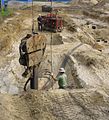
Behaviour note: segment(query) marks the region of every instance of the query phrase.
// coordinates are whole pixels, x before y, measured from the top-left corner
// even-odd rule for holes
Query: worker
[[[56,79],[53,75],[53,73],[51,73],[51,76],[53,80],[58,81],[59,89],[63,89],[67,88],[67,75],[65,73],[65,69],[64,68],[60,68],[59,71],[59,75]]]
[[[8,0],[4,0],[4,11],[6,11],[8,6]]]
[[[38,30],[41,31],[42,31],[42,17],[40,13],[38,19],[37,17],[38,25]]]

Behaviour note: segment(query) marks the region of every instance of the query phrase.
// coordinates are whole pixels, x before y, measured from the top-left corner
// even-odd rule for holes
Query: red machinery
[[[55,14],[50,14],[52,13],[45,15],[47,16],[42,16],[42,20],[43,24],[42,28],[43,30],[47,30],[57,32],[58,31],[62,31],[63,27],[63,21],[62,17],[59,16]]]

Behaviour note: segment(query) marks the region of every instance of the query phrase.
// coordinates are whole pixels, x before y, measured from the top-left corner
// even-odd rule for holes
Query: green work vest
[[[61,74],[63,75],[59,75],[58,78],[57,77],[59,87],[66,87],[67,85],[67,78],[66,74]]]

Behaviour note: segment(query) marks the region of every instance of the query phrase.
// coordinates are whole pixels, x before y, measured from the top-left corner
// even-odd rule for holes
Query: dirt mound
[[[93,89],[91,90],[85,89],[87,90],[75,90],[71,91],[63,90],[41,91],[31,91],[20,96],[13,96],[4,94],[0,94],[0,100],[1,98],[0,104],[0,108],[1,110],[0,115],[0,119],[3,120],[48,120],[73,120],[71,119],[78,120],[82,120],[80,119],[89,120],[108,120],[108,110],[109,104],[107,99],[108,95],[103,91],[99,90],[97,91]]]
[[[78,87],[99,87],[103,86],[105,87],[109,85],[109,82],[107,80],[109,76],[105,74],[108,72],[106,72],[108,68],[108,60],[107,56],[105,56],[98,51],[96,50],[90,50],[92,49],[88,46],[83,45],[75,51],[74,52],[71,57],[71,59],[69,63],[71,64],[71,63],[73,64],[74,63],[71,68],[72,68],[72,76],[74,77],[74,81]],[[87,51],[85,50],[86,48],[87,50]],[[71,62],[74,61],[76,62]]]
[[[87,6],[88,8],[88,6],[97,4],[99,2],[96,0],[72,0],[71,3],[72,5],[77,6]]]
[[[100,0],[96,5],[96,7],[103,7],[107,4],[109,4],[109,1],[107,0]]]

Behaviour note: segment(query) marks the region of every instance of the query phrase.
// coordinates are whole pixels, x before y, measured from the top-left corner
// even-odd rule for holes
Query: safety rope
[[[52,46],[53,48],[52,43],[53,45],[52,37],[53,39],[52,34],[52,30],[51,33],[51,38],[50,45],[51,57],[51,73],[53,73],[53,53]],[[51,78],[52,82],[51,80],[51,86],[53,90],[53,80]]]
[[[34,32],[34,19],[33,6],[33,0],[32,1],[32,35]]]
[[[51,73],[53,73],[53,51],[52,49],[53,45],[52,47],[53,42],[52,29],[51,31],[51,38],[50,45],[51,57]],[[52,13],[52,9],[53,5],[52,0],[51,1],[51,15]],[[54,83],[51,77],[52,82],[51,80],[51,86],[53,90],[53,83]]]

